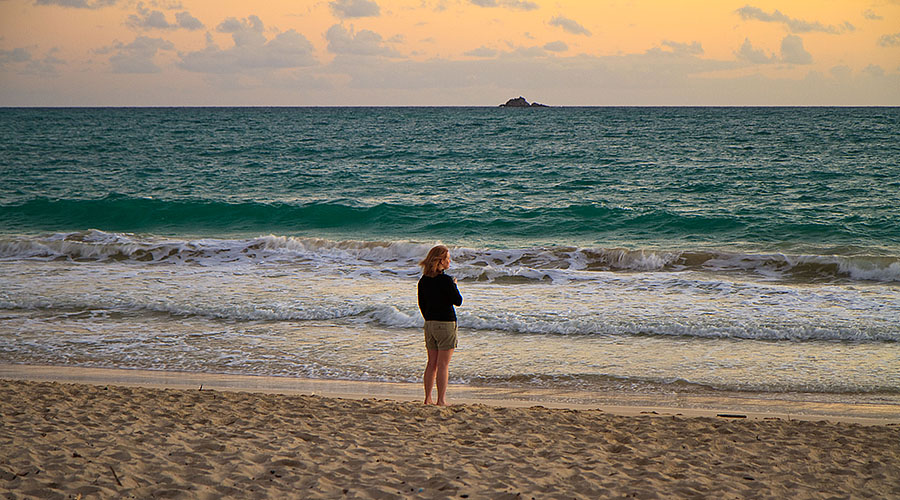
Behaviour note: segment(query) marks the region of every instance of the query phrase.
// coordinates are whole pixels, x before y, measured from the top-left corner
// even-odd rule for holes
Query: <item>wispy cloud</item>
[[[473,57],[488,58],[497,56],[498,50],[483,46],[466,52],[465,51],[464,55]]]
[[[21,48],[17,48],[10,50],[4,50],[0,49],[0,67],[8,64],[25,62],[30,61],[32,57],[29,50],[23,47]]]
[[[334,54],[368,56],[381,56],[396,57],[400,55],[397,52],[384,44],[382,36],[370,30],[362,30],[358,32],[354,32],[353,27],[349,30],[338,23],[329,28],[325,35],[328,42],[328,50]]]
[[[499,7],[511,9],[528,11],[537,9],[540,7],[536,3],[525,0],[470,0],[470,3],[482,7]]]
[[[831,68],[829,72],[836,80],[843,81],[848,81],[852,76],[852,70],[849,66],[843,65],[839,65]]]
[[[36,0],[34,5],[43,6],[50,6],[52,5],[71,8],[96,9],[116,4],[117,0],[96,0],[92,1],[86,0]]]
[[[848,31],[854,31],[855,27],[847,21],[839,26],[829,25],[825,25],[817,21],[813,22],[792,18],[782,13],[778,10],[768,13],[757,7],[748,5],[741,8],[736,11],[744,20],[755,20],[765,22],[780,23],[784,25],[793,33],[823,32],[833,34],[839,34]]]
[[[695,55],[700,55],[704,53],[704,51],[700,42],[695,41],[690,44],[665,40],[662,45],[669,47],[673,53]]]
[[[900,46],[900,32],[892,34],[886,34],[880,37],[878,41],[878,44],[883,47],[896,47]]]
[[[204,28],[203,23],[186,11],[175,14],[175,22],[171,23],[167,20],[165,14],[158,10],[152,10],[145,8],[143,3],[139,3],[137,7],[137,13],[129,15],[126,21],[126,25],[134,29],[145,30],[155,29],[170,30],[179,29],[198,30]]]
[[[332,11],[337,17],[343,19],[369,17],[376,17],[380,15],[380,7],[373,0],[335,0],[328,3]]]
[[[870,77],[881,78],[885,76],[885,71],[881,66],[873,64],[869,64],[869,65],[861,71]]]
[[[149,0],[151,6],[168,10],[178,10],[184,8],[182,2],[178,0]]]
[[[58,67],[66,64],[67,62],[55,56],[60,50],[55,47],[46,52],[43,58],[34,58],[25,66],[23,73],[37,75],[44,77],[54,77],[59,76],[59,72]]]
[[[545,44],[542,49],[552,52],[563,52],[569,49],[568,45],[562,41],[554,41]]]
[[[21,74],[34,75],[45,77],[55,77],[59,75],[58,66],[66,64],[67,62],[55,56],[60,50],[55,47],[51,49],[41,58],[35,57],[29,49],[24,47],[9,50],[4,50],[0,49],[0,68],[12,67]]]
[[[864,11],[863,15],[866,19],[871,20],[883,20],[883,17],[879,15],[869,8],[868,10]]]
[[[550,20],[549,24],[553,26],[557,26],[572,34],[590,36],[591,32],[575,20],[559,15]]]
[[[126,44],[118,43],[111,47],[106,48],[96,51],[100,53],[115,52],[108,60],[114,73],[158,73],[162,69],[155,63],[154,59],[159,51],[168,50],[174,50],[174,46],[171,42],[161,38],[155,38],[143,36],[138,36],[132,43]]]

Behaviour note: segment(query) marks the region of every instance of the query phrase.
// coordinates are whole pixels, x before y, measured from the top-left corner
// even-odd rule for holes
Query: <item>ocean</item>
[[[412,382],[420,380],[425,355],[416,300],[417,263],[434,243],[448,244],[464,302],[458,311],[461,341],[451,365],[451,382],[478,386],[664,394],[728,393],[840,395],[843,400],[900,402],[900,108],[154,108],[0,109],[0,363],[97,367],[351,380]]]

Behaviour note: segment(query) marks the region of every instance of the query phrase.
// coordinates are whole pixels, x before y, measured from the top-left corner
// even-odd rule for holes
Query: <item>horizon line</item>
[[[177,108],[285,108],[329,109],[342,108],[348,109],[359,108],[419,108],[424,109],[447,108],[520,109],[519,107],[506,107],[499,105],[385,105],[378,104],[340,105],[245,105],[238,104],[218,105],[167,105],[101,105],[0,105],[0,109],[154,109]],[[740,104],[615,104],[593,105],[551,105],[536,107],[521,107],[521,109],[583,108],[898,108],[900,105],[892,104]]]

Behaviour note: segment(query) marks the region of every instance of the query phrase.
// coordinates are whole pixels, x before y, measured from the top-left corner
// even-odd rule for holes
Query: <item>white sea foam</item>
[[[483,249],[455,247],[450,249],[457,264],[454,271],[460,278],[491,281],[507,278],[541,281],[548,280],[558,283],[584,279],[584,273],[608,271],[641,272],[676,272],[698,270],[716,273],[745,273],[768,279],[815,280],[848,280],[886,282],[900,282],[900,256],[840,255],[802,255],[703,251],[670,251],[643,249],[561,247],[510,249]],[[432,245],[418,242],[336,241],[314,238],[269,235],[255,238],[227,240],[215,239],[183,240],[90,230],[81,232],[55,234],[47,237],[0,237],[0,260],[60,260],[160,264],[214,265],[227,264],[303,264],[336,268],[368,268],[372,271],[406,274],[417,271],[417,263]]]
[[[458,309],[461,354],[453,365],[455,380],[474,380],[480,383],[592,387],[603,384],[704,384],[711,387],[756,390],[882,391],[900,378],[893,355],[900,344],[900,297],[895,286],[872,283],[835,284],[764,282],[697,270],[637,272],[541,269],[524,265],[525,256],[519,251],[495,253],[489,263],[468,264],[461,250],[450,272],[460,276],[492,268],[496,279],[464,278],[459,285],[465,301]],[[335,250],[325,241],[330,256],[350,251],[350,256],[322,257],[316,252],[301,258],[297,249],[288,250],[287,266],[279,260],[209,261],[203,265],[18,260],[0,262],[0,352],[8,362],[104,366],[372,380],[416,380],[421,371],[421,316],[416,305],[417,272],[383,275],[379,266],[346,248]],[[385,248],[380,250],[397,270],[416,265],[417,251],[398,257]],[[571,278],[539,279],[528,272]],[[277,240],[275,245],[290,246],[297,242]],[[853,364],[848,366],[847,353],[855,353]]]
[[[720,281],[669,273],[628,275],[606,272],[595,278],[561,285],[552,281],[527,281],[524,286],[476,281],[461,282],[465,304],[458,310],[459,326],[467,329],[521,334],[609,336],[635,335],[772,340],[900,341],[900,303],[892,290],[831,286],[810,288]],[[415,299],[415,277],[321,276],[317,270],[272,273],[266,267],[235,270],[228,266],[197,268],[168,267],[134,270],[80,265],[61,273],[55,267],[37,280],[6,277],[0,297],[0,310],[94,311],[163,314],[173,317],[201,317],[230,322],[272,321],[276,322],[339,321],[402,329],[422,326]],[[26,275],[36,276],[32,266]]]
[[[450,273],[460,279],[466,302],[459,312],[460,326],[469,329],[543,335],[636,335],[755,339],[900,341],[900,304],[895,286],[878,281],[897,282],[899,265],[893,257],[792,256],[788,255],[572,248],[482,249],[455,247]],[[184,240],[94,231],[6,239],[0,243],[0,263],[7,271],[0,288],[0,308],[15,310],[91,310],[132,311],[232,321],[349,321],[392,328],[412,328],[422,324],[415,302],[416,263],[432,244],[405,242],[332,241],[322,239],[276,236],[229,240],[206,239]]]

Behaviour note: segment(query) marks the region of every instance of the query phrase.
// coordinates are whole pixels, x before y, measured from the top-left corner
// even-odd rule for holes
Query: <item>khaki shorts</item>
[[[425,337],[425,342],[427,350],[448,350],[457,348],[457,323],[452,321],[425,321],[424,329]]]

